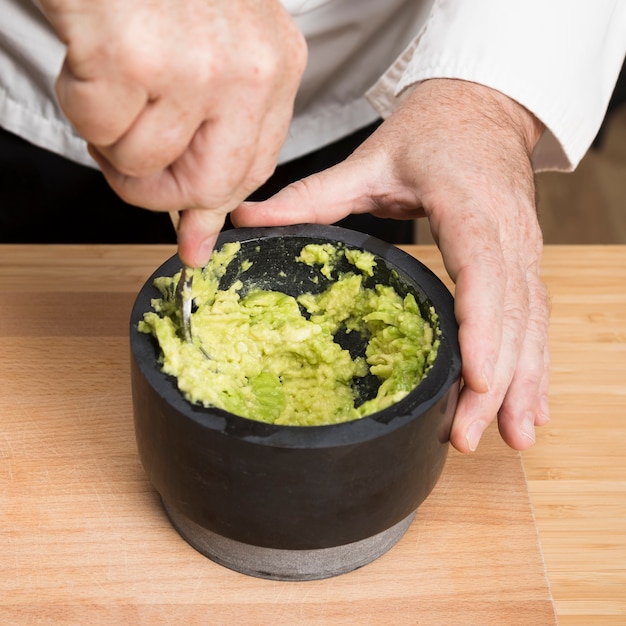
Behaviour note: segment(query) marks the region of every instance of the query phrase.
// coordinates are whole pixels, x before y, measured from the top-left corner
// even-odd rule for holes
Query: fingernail
[[[481,420],[475,422],[469,426],[466,432],[466,438],[470,451],[473,452],[477,449],[479,443],[482,435],[487,425]]]
[[[535,444],[536,441],[534,423],[534,416],[532,412],[527,412],[524,416],[520,428],[521,433]]]
[[[492,358],[488,358],[485,362],[483,366],[482,372],[482,376],[485,382],[488,391],[490,391],[492,386],[495,369],[494,362]]]
[[[196,257],[197,263],[195,264],[199,267],[205,267],[209,261],[215,245],[217,237],[215,236],[211,236],[202,242],[198,249]]]

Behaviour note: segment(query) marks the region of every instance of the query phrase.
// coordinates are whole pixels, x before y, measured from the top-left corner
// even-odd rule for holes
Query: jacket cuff
[[[593,3],[573,3],[568,0],[528,0],[514,3],[497,0],[435,0],[429,17],[423,28],[403,53],[367,93],[368,100],[384,118],[390,115],[410,88],[425,80],[435,78],[453,78],[478,83],[501,92],[527,108],[545,125],[545,130],[532,155],[533,168],[537,171],[551,169],[570,171],[576,167],[593,141],[601,125],[626,52],[626,3],[618,0]]]

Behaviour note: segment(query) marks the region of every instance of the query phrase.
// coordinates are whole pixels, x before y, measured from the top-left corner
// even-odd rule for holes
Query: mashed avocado
[[[304,247],[296,260],[318,268],[322,275],[329,279],[339,255],[343,255],[355,269],[342,275],[320,294],[305,293],[297,298],[278,292],[248,286],[244,291],[242,279],[238,279],[226,290],[219,289],[220,279],[241,248],[239,243],[228,243],[215,253],[207,267],[195,271],[193,285],[192,344],[183,340],[174,294],[179,275],[157,278],[155,284],[163,297],[152,301],[153,311],[145,313],[138,330],[155,335],[161,349],[163,371],[177,379],[179,389],[190,402],[220,408],[244,417],[277,424],[311,426],[349,421],[383,409],[407,395],[424,377],[433,363],[439,343],[435,312],[430,311],[430,320],[423,319],[413,294],[401,297],[392,287],[378,284],[371,288],[363,286],[364,277],[372,276],[376,261],[371,253],[328,244],[311,244]],[[366,340],[365,354],[355,358],[335,340],[339,333],[360,333]],[[372,374],[381,381],[375,397],[359,404],[354,382]],[[252,263],[246,260],[240,266],[240,277]]]

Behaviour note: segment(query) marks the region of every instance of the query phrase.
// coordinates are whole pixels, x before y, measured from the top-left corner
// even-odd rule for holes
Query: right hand
[[[57,95],[63,111],[84,139],[112,188],[128,203],[155,210],[184,210],[179,226],[179,253],[185,263],[197,267],[206,264],[227,213],[238,205],[273,173],[292,117],[294,100],[306,62],[306,46],[303,36],[278,0],[135,0],[41,0],[41,4],[49,20],[68,50],[57,84]]]

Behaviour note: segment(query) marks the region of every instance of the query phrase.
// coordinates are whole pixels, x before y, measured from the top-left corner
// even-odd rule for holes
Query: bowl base
[[[328,578],[349,572],[370,563],[392,548],[406,532],[414,517],[415,511],[390,528],[366,539],[347,544],[329,548],[301,550],[278,549],[255,546],[227,538],[202,527],[170,507],[163,500],[163,506],[173,526],[190,545],[202,554],[218,564],[244,574],[260,578],[284,581],[304,581]]]

